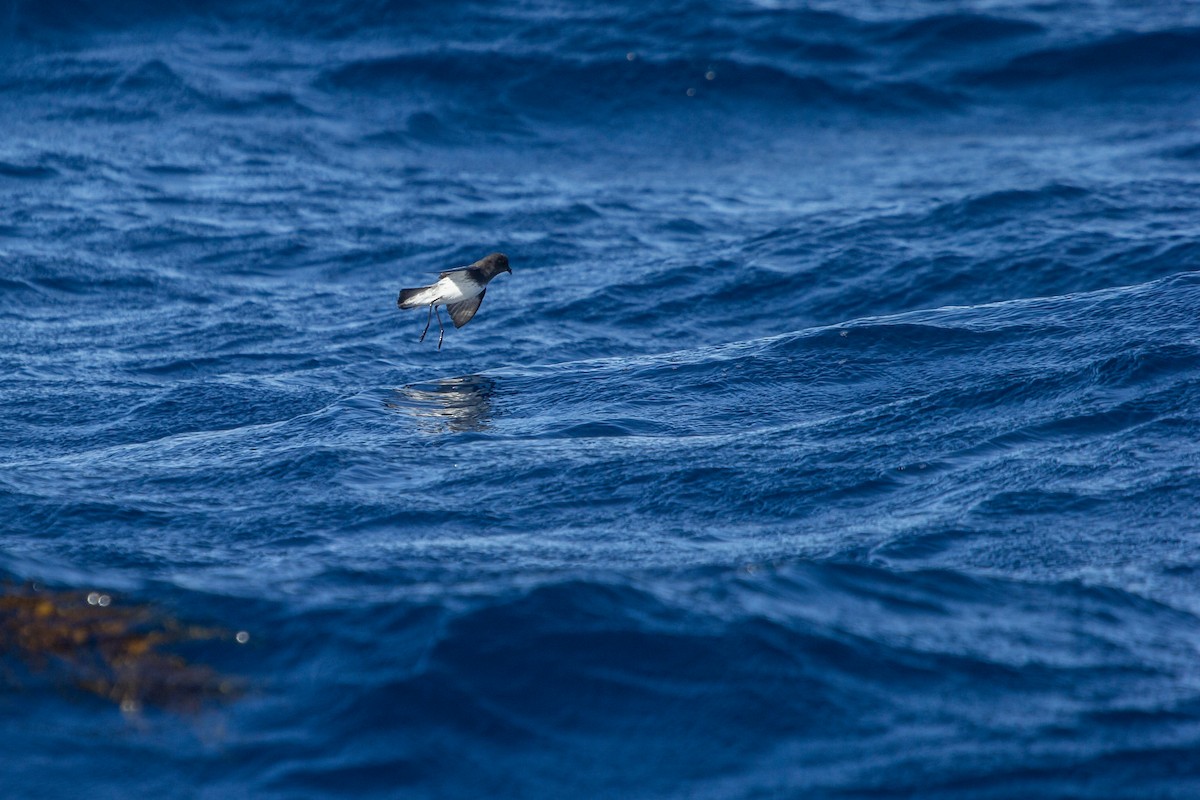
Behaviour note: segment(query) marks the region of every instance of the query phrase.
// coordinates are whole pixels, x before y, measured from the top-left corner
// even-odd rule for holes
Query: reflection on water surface
[[[496,387],[496,380],[480,375],[469,375],[428,382],[411,384],[396,390],[397,400],[387,403],[389,408],[399,409],[411,415],[421,429],[431,433],[481,431],[490,428],[492,413],[492,401]]]

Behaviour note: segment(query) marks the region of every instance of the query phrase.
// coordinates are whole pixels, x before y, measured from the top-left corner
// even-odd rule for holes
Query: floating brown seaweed
[[[186,643],[209,640],[233,640],[243,644],[249,637],[243,632],[234,635],[220,629],[186,625],[145,604],[118,604],[111,595],[99,592],[51,591],[28,587],[0,587],[0,658],[11,667],[20,662],[31,674],[46,675],[55,683],[70,685],[118,704],[127,713],[149,706],[178,711],[196,711],[209,702],[233,700],[242,693],[242,682],[220,674],[207,665],[191,663],[166,648]]]

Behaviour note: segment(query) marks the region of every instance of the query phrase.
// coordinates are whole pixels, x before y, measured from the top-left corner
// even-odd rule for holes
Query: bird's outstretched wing
[[[459,302],[446,305],[447,309],[456,328],[460,328],[468,322],[474,315],[478,309],[486,292],[486,289],[478,295],[472,298]]]

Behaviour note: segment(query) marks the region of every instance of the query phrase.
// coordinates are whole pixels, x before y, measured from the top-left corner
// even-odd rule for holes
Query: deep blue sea
[[[183,711],[153,691],[130,702],[88,689],[98,639],[46,659],[0,636],[0,798],[121,798],[1200,798],[1200,3],[1093,0],[736,0],[449,2],[389,0],[0,0],[0,583],[11,593],[93,597],[85,613],[146,608],[164,631],[222,631],[163,644],[166,653],[221,674],[238,690]],[[417,343],[426,314],[396,308],[397,293],[498,250],[511,259],[469,326]]]

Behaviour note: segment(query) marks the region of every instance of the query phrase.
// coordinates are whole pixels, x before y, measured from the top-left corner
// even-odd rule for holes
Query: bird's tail
[[[400,291],[397,303],[398,307],[402,309],[416,308],[428,305],[428,301],[423,301],[420,296],[431,287],[425,286],[426,287],[407,288]]]

